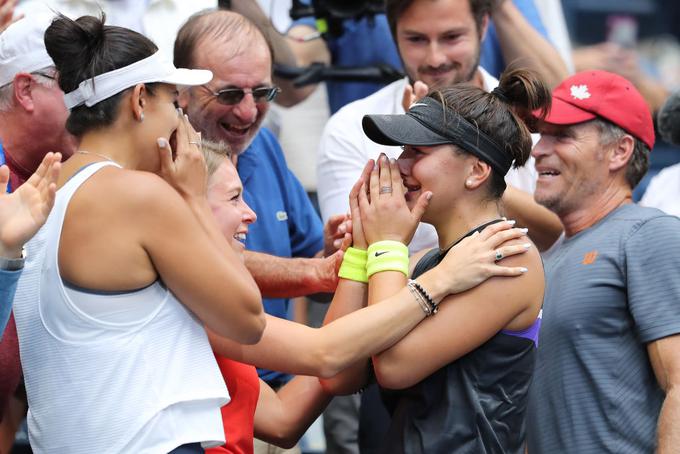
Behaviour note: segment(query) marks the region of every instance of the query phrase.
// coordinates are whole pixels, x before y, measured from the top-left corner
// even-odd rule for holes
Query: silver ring
[[[503,254],[500,250],[496,250],[495,253],[495,261],[498,261],[504,258]]]
[[[393,191],[392,187],[390,186],[381,186],[379,190],[379,194],[391,194]]]

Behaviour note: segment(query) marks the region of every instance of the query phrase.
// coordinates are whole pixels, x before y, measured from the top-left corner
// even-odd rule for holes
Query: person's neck
[[[626,185],[621,183],[617,184],[613,184],[590,198],[583,200],[580,206],[576,209],[564,214],[558,214],[564,227],[565,235],[568,238],[594,225],[619,207],[633,202],[632,197],[632,190]]]
[[[457,203],[455,209],[445,214],[440,220],[436,220],[432,222],[437,231],[439,239],[439,248],[444,249],[449,247],[458,241],[465,235],[473,229],[491,221],[501,218],[498,206],[495,202],[490,202],[482,203],[469,201],[468,203],[462,202]]]
[[[470,82],[475,86],[481,89],[486,91],[486,88],[484,79],[483,75],[481,71],[478,66],[475,72],[471,81]]]
[[[140,164],[139,153],[137,153],[133,138],[129,135],[123,134],[119,131],[113,128],[105,128],[105,129],[87,133],[82,138],[78,150],[84,152],[83,156],[88,156],[97,160],[108,159],[127,169],[138,169]]]
[[[0,124],[0,139],[2,142],[6,162],[12,172],[23,184],[37,168],[46,152],[52,150],[45,150],[44,145],[40,140],[36,140],[36,136],[27,124],[17,123],[10,113]]]

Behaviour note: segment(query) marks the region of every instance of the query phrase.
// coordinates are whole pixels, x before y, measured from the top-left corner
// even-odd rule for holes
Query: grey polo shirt
[[[530,393],[527,426],[529,454],[573,453],[651,453],[655,450],[657,421],[664,396],[656,381],[646,350],[648,343],[680,332],[680,220],[655,209],[629,204],[618,208],[595,225],[567,239],[548,254],[545,260],[546,290],[535,374]]]

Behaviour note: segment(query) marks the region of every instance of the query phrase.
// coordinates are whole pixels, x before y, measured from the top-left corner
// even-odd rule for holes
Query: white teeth
[[[235,239],[242,242],[246,240],[246,234],[244,233],[236,233],[234,236]]]

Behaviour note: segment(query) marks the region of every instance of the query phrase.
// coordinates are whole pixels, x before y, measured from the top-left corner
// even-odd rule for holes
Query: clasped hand
[[[412,238],[432,195],[429,191],[422,193],[411,210],[408,206],[404,195],[405,191],[396,160],[389,160],[383,153],[376,164],[372,159],[367,163],[360,178],[355,184],[350,194],[350,206],[352,223],[353,246],[362,249],[375,242],[385,240],[391,240],[408,244]]]

